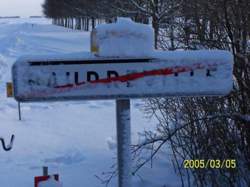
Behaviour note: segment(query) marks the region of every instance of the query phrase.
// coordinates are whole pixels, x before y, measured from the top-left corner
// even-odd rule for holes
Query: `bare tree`
[[[156,117],[159,123],[157,130],[149,139],[146,132],[145,134],[147,146],[152,144],[158,145],[165,141],[170,145],[174,161],[173,163],[182,178],[183,186],[185,182],[184,178],[192,175],[196,186],[247,186],[250,182],[250,145],[250,130],[249,126],[250,122],[250,68],[249,64],[250,56],[247,45],[249,39],[250,13],[250,2],[247,0],[236,1],[238,0],[221,0],[217,1],[213,0],[205,0],[197,1],[193,0],[182,6],[175,18],[170,24],[176,29],[172,39],[175,47],[186,49],[224,49],[233,52],[235,62],[234,67],[234,76],[235,80],[234,89],[229,96],[218,98],[197,98],[149,99],[146,103],[145,112]],[[232,169],[221,168],[216,170],[211,168],[191,170],[185,170],[183,164],[185,159],[203,159],[207,160],[212,159],[224,160],[229,159],[236,159],[238,168]],[[160,46],[167,50],[172,47],[169,43],[169,36],[171,36],[171,29],[162,27],[166,34],[159,40]],[[142,146],[137,144],[137,147],[145,147],[145,142]],[[187,185],[192,186],[190,179]]]
[[[143,133],[145,141],[133,146],[135,166],[134,174],[147,163],[152,161],[160,150],[165,149],[165,145],[170,146],[173,158],[173,163],[176,170],[180,175],[183,186],[193,186],[193,182],[197,186],[246,186],[250,184],[250,78],[250,53],[248,44],[250,35],[250,0],[149,0],[113,0],[102,0],[98,1],[82,0],[65,0],[61,1],[55,0],[46,0],[44,4],[44,14],[55,19],[57,23],[65,25],[66,18],[72,18],[78,22],[77,28],[82,28],[82,22],[88,22],[83,25],[88,25],[90,19],[94,28],[94,19],[102,19],[111,20],[119,16],[127,16],[132,18],[136,21],[147,23],[148,18],[152,20],[152,25],[155,30],[155,47],[165,50],[187,49],[191,50],[204,49],[224,49],[232,52],[234,56],[234,88],[231,94],[225,97],[215,98],[160,98],[150,99],[145,102],[145,111],[148,115],[156,117],[158,124],[155,132],[147,131]],[[184,159],[216,159],[220,160],[231,159],[236,159],[237,167],[233,169],[220,168],[216,170],[211,168],[191,170],[184,170],[183,165]],[[149,156],[145,158],[144,151],[149,152]]]

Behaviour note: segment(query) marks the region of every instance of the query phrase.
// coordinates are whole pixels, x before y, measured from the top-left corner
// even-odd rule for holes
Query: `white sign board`
[[[195,51],[193,52],[159,52],[149,58],[103,58],[92,56],[91,54],[83,55],[81,58],[72,56],[66,58],[60,57],[31,57],[21,58],[14,64],[12,72],[14,87],[14,96],[19,102],[48,101],[101,99],[136,98],[170,96],[216,96],[228,94],[232,88],[232,79],[233,59],[231,54],[225,51]]]

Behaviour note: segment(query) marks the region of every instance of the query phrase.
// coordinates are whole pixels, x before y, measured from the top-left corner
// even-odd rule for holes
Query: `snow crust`
[[[97,53],[99,56],[112,57],[147,57],[151,55],[154,49],[154,33],[152,27],[148,25],[136,23],[129,18],[118,18],[118,20],[116,23],[99,25],[96,29],[97,35],[96,34],[97,43],[99,50]]]

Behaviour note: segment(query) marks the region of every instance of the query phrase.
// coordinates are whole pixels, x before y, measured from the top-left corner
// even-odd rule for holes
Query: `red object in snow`
[[[38,184],[41,182],[46,181],[51,177],[49,176],[38,176],[34,178],[35,186],[36,187],[38,187]],[[57,174],[51,176],[54,176],[54,179],[57,181],[59,181],[59,175]]]

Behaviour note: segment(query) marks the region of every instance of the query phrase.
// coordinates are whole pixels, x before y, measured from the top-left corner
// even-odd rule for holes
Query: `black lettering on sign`
[[[87,80],[88,82],[92,81],[99,80],[99,76],[98,73],[97,73],[93,71],[88,71],[87,74]],[[94,80],[91,78],[94,77]]]
[[[115,71],[107,71],[107,78],[118,77],[119,77],[119,74]]]
[[[79,83],[79,76],[78,72],[75,72],[74,77],[75,84],[78,85]]]
[[[192,70],[191,69],[190,76],[194,76],[194,71]]]
[[[70,84],[70,72],[66,72],[66,83],[69,84]]]
[[[57,86],[57,80],[56,73],[54,72],[52,72],[52,84],[53,86]]]
[[[211,76],[211,73],[209,69],[207,69],[207,71],[206,76],[209,77]]]

